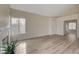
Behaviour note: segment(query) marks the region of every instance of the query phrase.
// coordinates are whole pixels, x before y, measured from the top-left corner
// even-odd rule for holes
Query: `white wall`
[[[49,18],[49,35],[52,35],[52,18]]]
[[[49,35],[53,35],[56,34],[57,25],[56,20],[56,18],[50,18],[49,21]]]

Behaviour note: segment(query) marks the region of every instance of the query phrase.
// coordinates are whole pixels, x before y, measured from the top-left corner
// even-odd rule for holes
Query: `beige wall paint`
[[[77,25],[77,37],[79,40],[79,15],[78,13]],[[78,10],[77,10],[79,14],[79,4],[78,6]]]
[[[24,34],[20,34],[12,38],[17,39],[24,39],[36,37],[47,35],[53,34],[54,31],[52,30],[51,29],[52,24],[51,21],[53,22],[54,25],[54,21],[51,20],[54,20],[52,18],[40,15],[26,12],[16,10],[12,9],[11,10],[11,16],[14,17],[22,17],[26,18],[26,33]],[[54,27],[53,29],[55,30]]]
[[[7,25],[9,21],[9,5],[0,5],[0,27],[4,27],[7,26]]]
[[[78,14],[78,4],[73,5],[75,6],[69,8],[68,10],[64,12],[64,16],[75,15],[73,14]]]
[[[6,27],[9,23],[9,5],[5,5],[3,4],[1,5],[0,3],[0,28],[2,28]],[[2,44],[1,45],[2,41],[0,40],[0,47]],[[1,52],[1,47],[0,49],[0,54]],[[1,37],[1,36],[0,35],[0,37]]]

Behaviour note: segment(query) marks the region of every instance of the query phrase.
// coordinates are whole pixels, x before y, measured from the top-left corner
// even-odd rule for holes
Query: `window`
[[[11,34],[13,35],[17,34],[21,34],[25,33],[25,18],[13,18],[12,16],[11,21]]]
[[[69,30],[76,30],[76,23],[74,22],[70,23],[69,24]]]

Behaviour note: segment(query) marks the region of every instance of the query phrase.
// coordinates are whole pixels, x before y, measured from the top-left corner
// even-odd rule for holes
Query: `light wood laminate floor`
[[[79,53],[79,49],[78,45],[76,41],[70,42],[67,36],[53,35],[52,36],[48,36],[36,38],[28,39],[29,40],[24,40],[25,43],[26,41],[27,47],[26,46],[27,54],[78,54]],[[21,42],[22,42],[22,41],[21,40]]]

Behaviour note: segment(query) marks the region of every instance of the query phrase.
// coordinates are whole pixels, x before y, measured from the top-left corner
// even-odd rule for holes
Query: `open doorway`
[[[67,37],[69,40],[70,41],[72,42],[76,40],[77,38],[77,20],[67,20],[69,21],[65,21],[64,24],[64,33]]]

